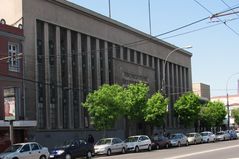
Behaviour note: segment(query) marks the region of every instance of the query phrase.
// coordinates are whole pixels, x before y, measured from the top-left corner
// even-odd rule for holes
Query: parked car
[[[75,139],[73,140],[69,140],[65,141],[62,145],[57,146],[53,149],[50,152],[50,159],[55,158],[69,159],[79,157],[84,157],[91,158],[94,154],[94,148],[93,144],[90,144],[85,141],[86,140],[79,139]]]
[[[215,134],[211,133],[213,132],[207,131],[203,131],[205,132],[201,132],[201,135],[203,139],[203,142],[207,142],[207,143],[211,142],[215,142],[216,141],[216,137]]]
[[[119,152],[124,153],[126,152],[126,144],[119,138],[104,138],[102,139],[101,139],[96,143],[94,147],[96,155],[97,154],[105,154],[109,156],[110,155],[112,154],[110,153],[115,153]]]
[[[239,130],[236,130],[237,138],[239,138]]]
[[[35,142],[28,142],[26,143],[20,143],[14,144],[7,148],[4,152],[0,154],[0,158],[3,159],[38,159],[48,159],[49,157],[49,153],[48,148],[44,147],[43,147],[39,144]]]
[[[221,141],[230,140],[230,134],[228,132],[224,131],[220,131],[216,133],[216,139],[217,141]]]
[[[170,136],[169,140],[170,138],[170,145],[172,146],[176,146],[181,147],[179,146],[184,145],[188,146],[189,144],[187,137],[182,133],[177,133],[170,135]]]
[[[152,149],[167,148],[169,148],[170,142],[168,138],[169,137],[166,137],[162,135],[156,135],[151,138],[152,144]]]
[[[138,135],[136,136],[132,136],[128,137],[125,141],[126,145],[128,151],[132,151],[139,152],[141,150],[147,150],[151,151],[152,147],[150,146],[152,145],[151,141],[149,137],[145,135]]]
[[[230,140],[237,139],[237,134],[235,130],[227,130],[226,132],[230,134]]]
[[[203,139],[201,135],[199,133],[193,132],[194,133],[189,133],[188,132],[187,137],[189,144],[194,144],[203,143]]]

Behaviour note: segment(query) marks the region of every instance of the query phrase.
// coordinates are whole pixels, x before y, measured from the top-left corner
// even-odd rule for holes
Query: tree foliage
[[[194,122],[198,119],[198,117],[200,110],[200,106],[199,97],[193,93],[191,92],[187,93],[186,93],[183,95],[175,102],[174,107],[175,110],[178,116],[181,121],[182,122],[186,125],[188,125]]]
[[[143,118],[144,113],[143,112],[144,108],[146,105],[147,100],[148,96],[149,88],[145,83],[139,82],[141,83],[132,84],[128,85],[128,86],[125,90],[124,99],[125,97],[124,104],[124,112],[128,119],[135,120],[142,120]]]
[[[239,108],[235,109],[232,109],[232,115],[235,120],[235,122],[238,126],[239,124]]]
[[[158,92],[156,93],[148,99],[146,106],[144,109],[144,120],[149,123],[156,126],[160,126],[163,122],[164,117],[167,112],[168,99],[166,99]]]
[[[105,84],[97,90],[87,96],[86,102],[82,105],[88,110],[91,120],[91,122],[97,130],[103,130],[112,128],[113,125],[120,115],[122,111],[123,104],[122,95],[124,91],[122,87],[118,85],[111,85]]]
[[[220,126],[225,118],[225,117],[227,113],[225,107],[223,103],[218,101],[213,101],[215,102],[209,102],[203,107],[202,108],[200,114],[200,119],[205,125],[209,127]]]

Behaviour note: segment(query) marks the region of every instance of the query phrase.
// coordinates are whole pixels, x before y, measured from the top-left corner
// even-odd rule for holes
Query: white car
[[[236,130],[237,138],[239,138],[239,130]]]
[[[14,158],[21,159],[48,159],[49,157],[49,153],[48,148],[44,147],[43,147],[39,144],[35,142],[28,142],[26,143],[19,143],[11,145],[11,146],[2,153],[0,154],[0,158],[3,159],[10,159]]]
[[[125,141],[127,148],[128,151],[132,151],[139,152],[141,150],[147,150],[151,151],[152,147],[151,148],[152,144],[151,141],[149,137],[145,135],[138,135],[136,136],[132,136],[128,137]]]
[[[205,132],[201,132],[202,138],[203,136],[203,142],[207,142],[207,143],[211,142],[215,142],[216,141],[216,137],[215,134],[211,133],[213,132],[207,131],[203,131]]]
[[[101,139],[96,143],[94,147],[95,153],[96,154],[105,154],[109,156],[110,155],[112,154],[110,153],[115,153],[119,152],[124,153],[126,152],[126,144],[119,138],[103,138],[105,139]]]
[[[187,137],[189,144],[194,144],[203,143],[203,141],[202,137],[199,133],[193,132],[194,133],[189,133],[188,132]]]

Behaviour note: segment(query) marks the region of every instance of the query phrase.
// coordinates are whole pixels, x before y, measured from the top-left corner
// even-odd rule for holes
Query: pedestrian
[[[94,138],[90,133],[88,136],[88,143],[93,144],[94,144]]]

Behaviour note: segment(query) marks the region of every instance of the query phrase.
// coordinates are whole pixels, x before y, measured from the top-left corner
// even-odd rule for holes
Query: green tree
[[[178,116],[181,121],[182,122],[183,122],[185,126],[187,126],[195,122],[198,118],[200,110],[200,106],[199,97],[193,93],[192,92],[188,92],[183,95],[175,102],[174,107],[175,110]]]
[[[158,92],[157,92],[148,99],[146,106],[143,111],[144,111],[144,120],[149,123],[150,123],[151,127],[151,134],[153,130],[153,126],[159,126],[163,124],[165,115],[166,115],[167,111],[168,99],[166,99]]]
[[[227,113],[225,107],[223,103],[218,101],[213,101],[215,102],[209,102],[203,107],[202,108],[200,114],[200,120],[208,127],[222,126],[221,125],[222,123],[225,118],[225,117]]]
[[[143,112],[144,108],[146,105],[147,100],[148,96],[149,88],[145,83],[141,82],[139,83],[127,85],[129,86],[125,89],[124,99],[124,110],[125,114],[129,120],[143,120],[144,113]]]
[[[123,104],[122,95],[124,91],[124,90],[121,86],[117,85],[110,85],[106,84],[102,86],[99,89],[88,95],[86,100],[83,104],[83,105],[88,111],[90,116],[91,122],[97,130],[104,130],[109,129],[113,127],[115,122],[119,117],[121,115]]]
[[[235,109],[232,109],[232,116],[234,117],[235,121],[236,124],[239,125],[239,108]]]

